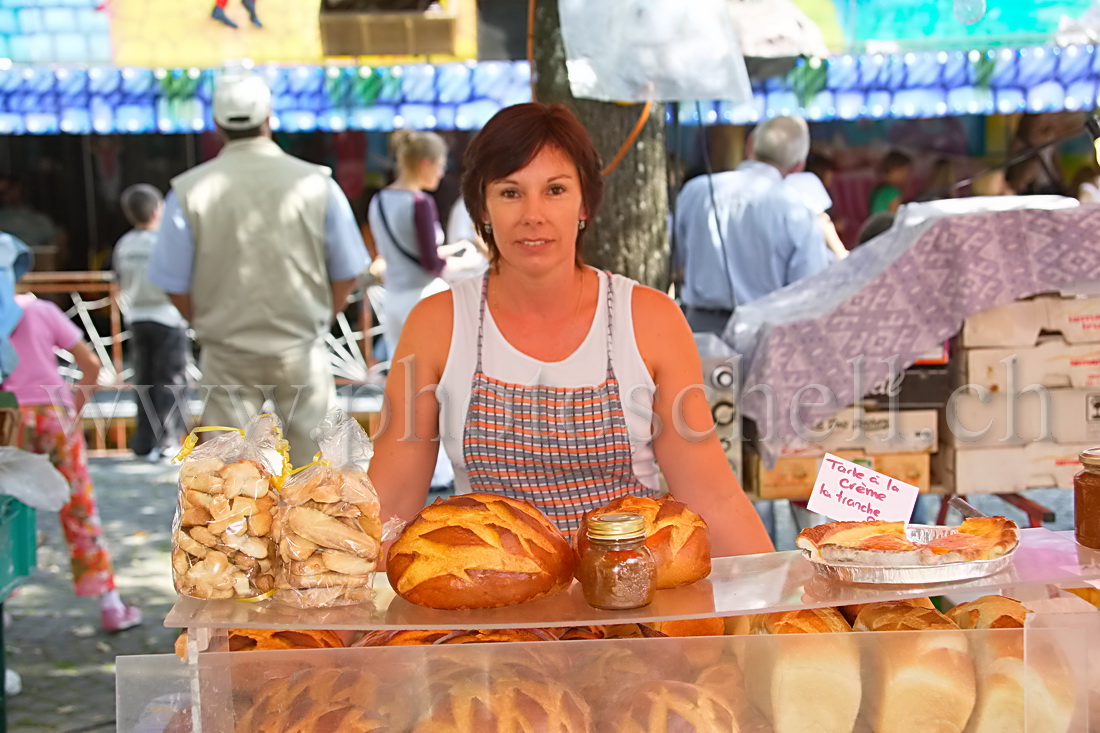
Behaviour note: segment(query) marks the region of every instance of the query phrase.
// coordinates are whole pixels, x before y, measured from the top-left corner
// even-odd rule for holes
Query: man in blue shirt
[[[369,259],[349,203],[327,170],[285,154],[270,137],[271,92],[260,78],[250,75],[220,79],[213,95],[213,117],[226,143],[217,157],[173,179],[158,237],[149,260],[149,281],[163,289],[193,328],[201,348],[200,365],[207,394],[202,423],[242,427],[271,398],[284,420],[295,465],[306,463],[317,449],[309,434],[335,402],[335,386],[325,337],[335,313],[340,312]]]
[[[804,119],[780,116],[758,125],[749,137],[748,159],[735,170],[696,177],[685,184],[677,200],[675,234],[684,275],[682,298],[692,330],[722,332],[736,306],[744,304],[824,269],[832,261],[814,213],[782,181],[788,175],[802,170],[809,150],[809,132]]]

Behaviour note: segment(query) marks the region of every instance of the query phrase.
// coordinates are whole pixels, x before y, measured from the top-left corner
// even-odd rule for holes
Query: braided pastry
[[[577,694],[560,682],[548,678],[508,677],[497,680],[469,679],[460,681],[435,701],[431,709],[415,726],[412,733],[510,733],[514,731],[538,731],[548,733],[588,733],[594,730],[589,707]]]
[[[568,587],[572,580],[574,557],[565,538],[557,528],[530,503],[487,493],[472,493],[435,501],[424,509],[407,526],[389,550],[387,572],[391,585],[402,598],[417,605],[441,609],[494,608],[533,600],[558,593]]]
[[[384,716],[372,712],[381,702],[377,681],[369,674],[357,669],[335,668],[303,669],[287,678],[272,679],[261,687],[252,704],[237,720],[237,733],[318,733],[325,731],[344,733],[380,733],[393,729]]]
[[[623,705],[608,711],[608,716],[599,729],[616,733],[662,733],[669,731],[687,733],[738,732],[739,728],[734,712],[711,689],[689,683],[664,680],[641,685],[623,700]]]
[[[586,533],[587,523],[590,518],[612,513],[627,512],[640,514],[646,521],[646,545],[653,555],[657,565],[657,589],[673,588],[692,583],[709,575],[711,568],[709,537],[706,522],[685,504],[665,495],[656,499],[632,496],[624,496],[586,514],[579,529],[573,536],[573,544],[578,558],[587,550],[588,542]]]

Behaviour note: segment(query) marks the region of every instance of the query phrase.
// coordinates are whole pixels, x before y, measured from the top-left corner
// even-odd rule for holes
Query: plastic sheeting
[[[752,93],[735,22],[725,0],[560,0],[559,15],[571,89],[576,97],[608,101],[636,102],[723,99],[738,103],[752,101]]]
[[[854,403],[916,360],[921,355],[956,334],[966,316],[1026,296],[1100,279],[1100,247],[1094,233],[1100,229],[1100,206],[1078,206],[1074,199],[1033,196],[959,199],[908,205],[902,208],[893,228],[820,273],[738,308],[722,336],[743,358],[742,411],[757,424],[760,456],[772,468],[783,448],[799,437],[801,426],[811,426]]]
[[[46,511],[58,511],[70,500],[70,486],[62,474],[51,464],[49,456],[31,453],[14,447],[0,446],[0,494],[8,495],[33,508]]]

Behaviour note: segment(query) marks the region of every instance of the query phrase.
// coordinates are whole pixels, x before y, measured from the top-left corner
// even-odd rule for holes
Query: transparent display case
[[[587,607],[576,586],[554,598],[500,609],[459,612],[418,608],[393,595],[382,574],[374,604],[306,612],[273,604],[179,600],[165,624],[189,628],[189,662],[183,665],[174,657],[120,658],[118,667],[119,731],[250,731],[262,730],[367,731],[492,730],[476,712],[561,723],[554,731],[647,731],[651,722],[672,713],[697,717],[695,730],[784,731],[829,730],[858,732],[899,730],[891,720],[927,720],[914,730],[962,730],[968,719],[973,731],[1100,731],[1100,610],[1057,589],[1100,581],[1100,553],[1075,544],[1071,534],[1024,529],[1012,566],[997,575],[967,582],[932,586],[880,586],[839,583],[820,577],[798,551],[718,560],[708,580],[659,594],[651,607],[613,613]],[[929,596],[946,597],[948,606],[998,591],[1022,601],[1030,611],[1024,629],[946,630],[613,639],[310,650],[227,652],[227,628],[436,629],[538,628],[718,617]],[[302,728],[280,723],[292,710]],[[166,706],[174,706],[175,728],[168,727]]]

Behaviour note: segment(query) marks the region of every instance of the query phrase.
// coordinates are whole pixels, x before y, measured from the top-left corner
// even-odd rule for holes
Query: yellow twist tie
[[[274,596],[276,592],[276,588],[257,596],[246,598],[234,599],[241,602],[252,603],[260,602],[268,599]]]
[[[325,466],[332,465],[331,461],[322,457],[321,451],[315,453],[311,462],[300,467],[292,469],[287,476],[292,476],[313,466]]]
[[[191,453],[198,443],[198,433],[202,432],[217,431],[236,431],[244,438],[245,432],[243,429],[223,426],[201,426],[193,429],[186,438],[179,452],[173,460],[178,462],[181,461]]]
[[[276,439],[275,448],[282,459],[282,463],[279,467],[278,474],[272,477],[272,483],[277,493],[281,493],[286,479],[290,474],[289,443],[285,438],[280,426],[277,421],[273,431]],[[265,413],[261,416],[267,416],[274,417],[273,413]]]

